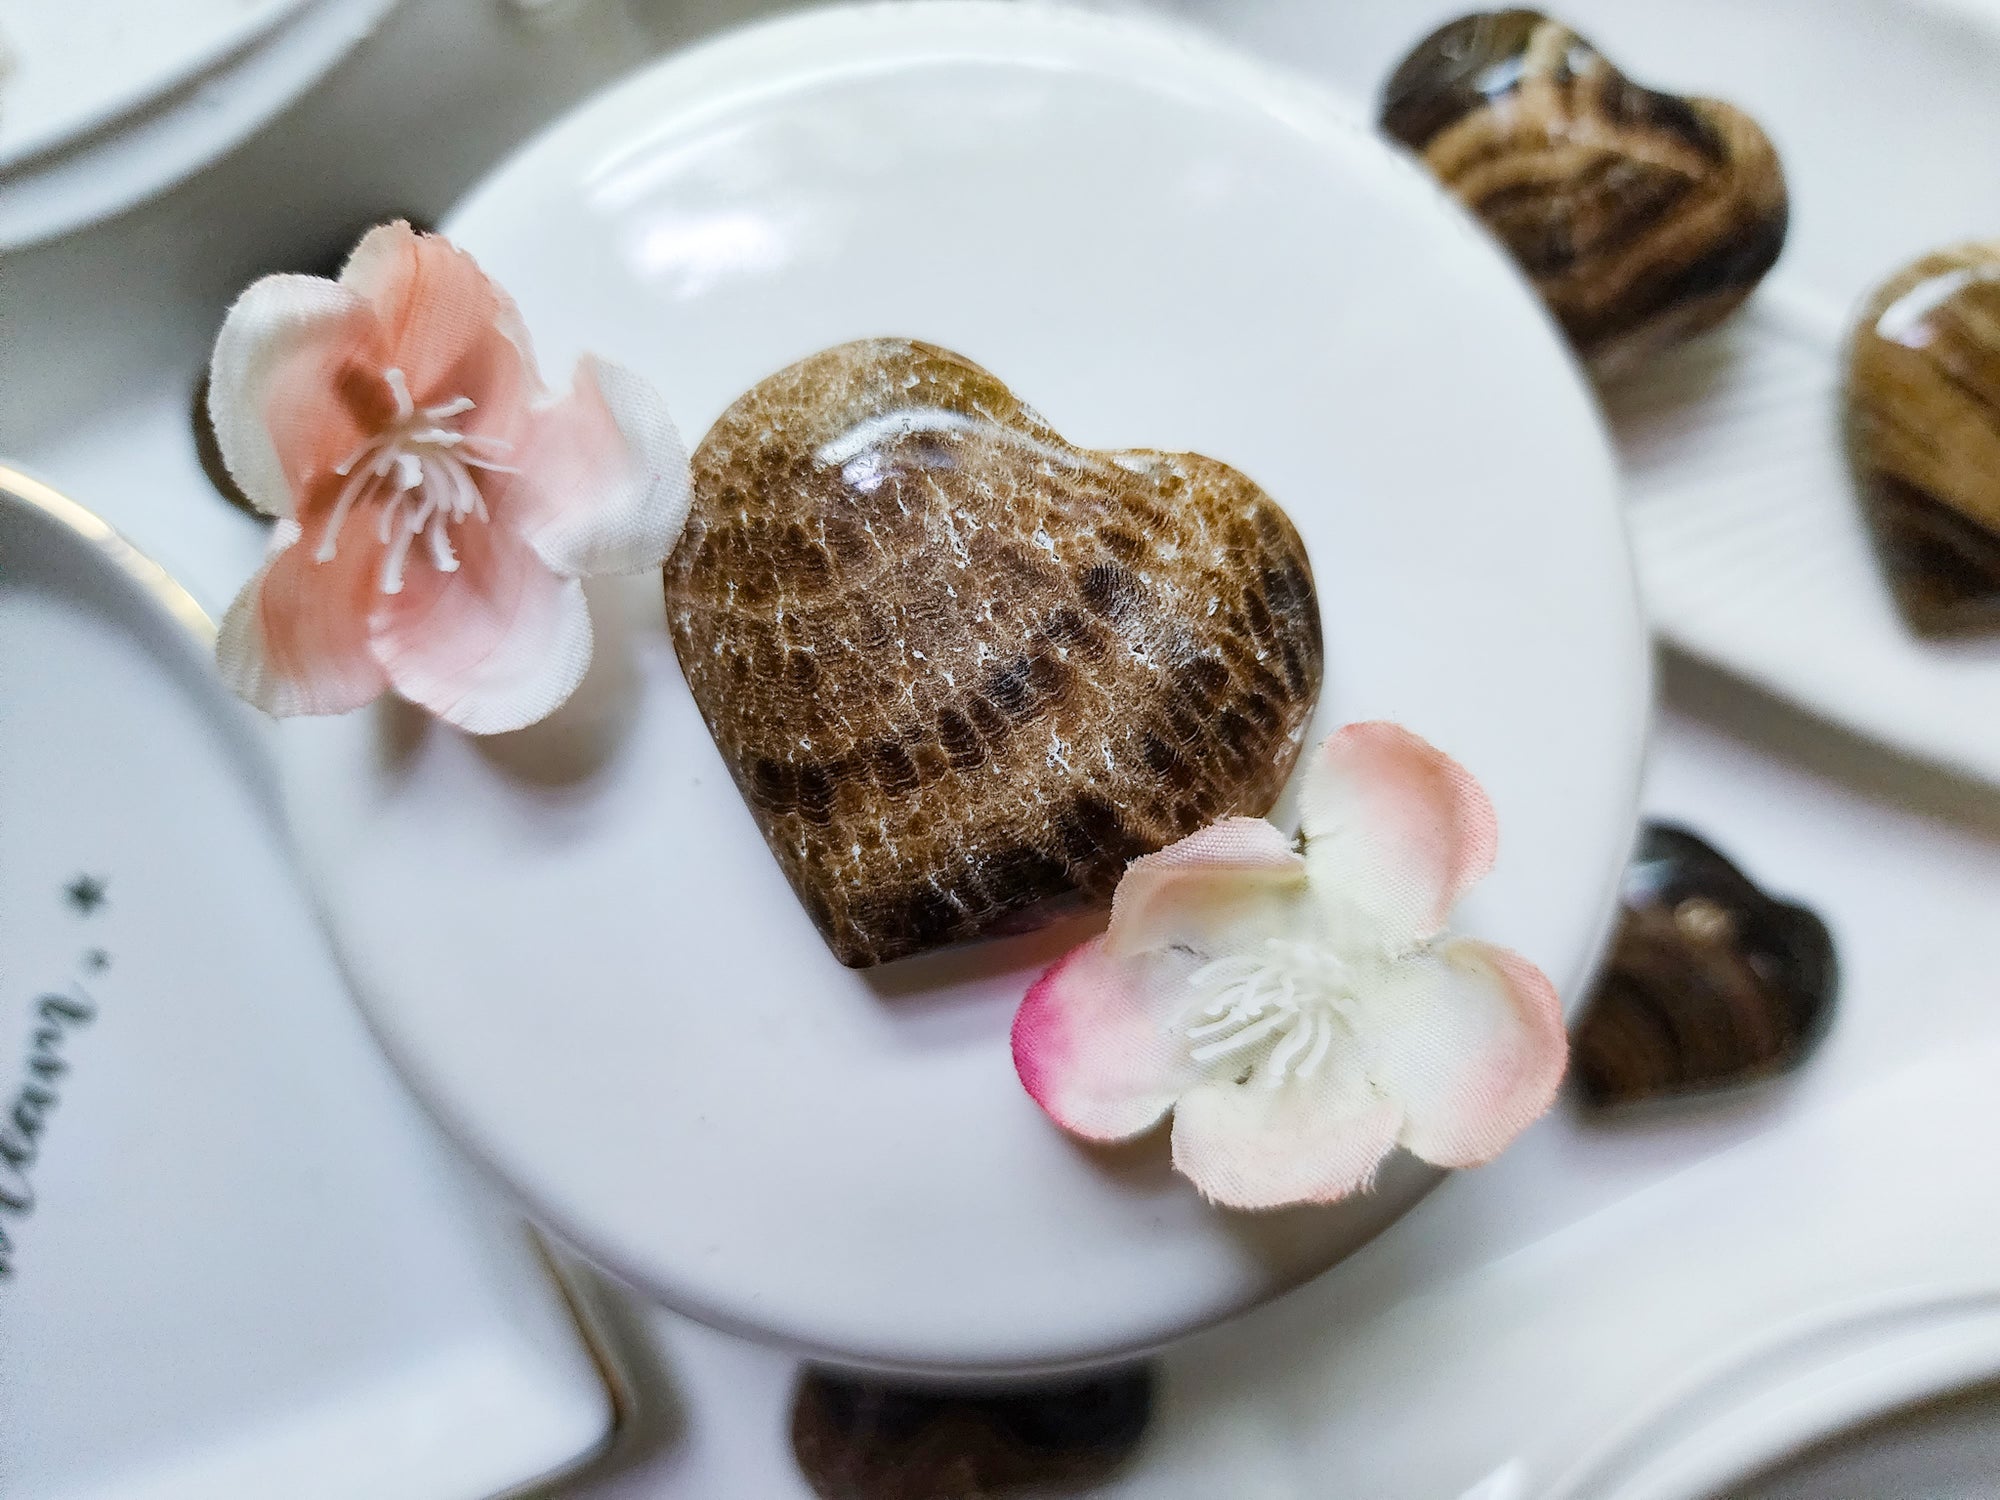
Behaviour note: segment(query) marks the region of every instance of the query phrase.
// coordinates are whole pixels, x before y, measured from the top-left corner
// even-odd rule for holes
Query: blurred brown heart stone
[[[1775,1075],[1802,1062],[1825,1033],[1832,1018],[1838,973],[1833,938],[1823,921],[1809,908],[1770,897],[1712,846],[1685,828],[1648,823],[1624,878],[1622,920],[1611,955],[1574,1033],[1572,1072],[1587,1102],[1608,1105],[1711,1090]]]
[[[1149,1368],[1140,1367],[1000,1392],[930,1391],[809,1369],[795,1393],[791,1427],[794,1456],[814,1493],[826,1500],[996,1500],[1003,1496],[1088,1495],[1110,1480],[1138,1448],[1150,1421],[1155,1381]]]
[[[1777,152],[1754,120],[1725,102],[1660,93],[1632,82],[1575,31],[1535,10],[1515,9],[1464,16],[1433,33],[1404,60],[1386,87],[1380,114],[1385,131],[1418,153],[1436,176],[1487,225],[1525,271],[1579,352],[1605,373],[1624,367],[1659,346],[1710,328],[1739,306],[1780,256],[1788,224],[1788,196]]]
[[[1294,764],[1319,691],[1322,657],[1317,603],[1304,547],[1284,511],[1243,474],[1201,455],[1077,450],[984,369],[940,347],[882,338],[827,349],[764,380],[726,410],[696,450],[691,518],[664,572],[670,628],[685,676],[723,756],[797,894],[840,962],[860,968],[975,937],[1025,929],[1082,900],[1107,899],[1128,862],[1224,815],[1267,812]]]
[[[1864,309],[1850,342],[1846,388],[1848,441],[1862,500],[1894,595],[1912,627],[1929,635],[1955,635],[2000,629],[2000,242],[1965,244],[1927,256],[1885,283]]]

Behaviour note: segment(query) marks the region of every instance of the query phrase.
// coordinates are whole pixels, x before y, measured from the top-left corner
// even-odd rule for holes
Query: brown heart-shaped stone
[[[1788,196],[1778,155],[1756,122],[1725,102],[1659,93],[1634,83],[1570,28],[1534,10],[1514,9],[1465,16],[1430,35],[1402,63],[1384,90],[1383,129],[1418,153],[1437,177],[1488,226],[1526,272],[1580,353],[1604,372],[1623,367],[1657,346],[1713,326],[1737,307],[1780,256],[1788,224]]]
[[[1862,501],[1894,595],[1910,625],[1929,635],[1953,635],[2000,630],[2000,242],[1965,244],[1927,256],[1887,281],[1867,304],[1850,339],[1846,387],[1848,439]]]
[[[924,1390],[821,1371],[806,1371],[795,1394],[791,1428],[794,1455],[807,1482],[822,1500],[998,1500],[1002,1497],[1088,1494],[1110,1480],[1140,1445],[1151,1416],[1155,1380],[1149,1367],[1135,1368],[996,1393]]]
[[[690,521],[664,572],[670,629],[691,692],[771,848],[837,958],[859,968],[978,936],[1025,929],[1079,899],[1107,899],[1128,862],[1222,816],[1268,811],[1295,761],[1319,691],[1322,655],[1317,602],[1303,545],[1285,513],[1245,475],[1201,455],[1076,449],[981,367],[946,349],[884,338],[831,348],[767,378],[731,405],[696,449]]]
[[[1838,969],[1831,931],[1812,910],[1768,895],[1706,841],[1678,826],[1648,823],[1624,879],[1622,920],[1610,957],[1574,1033],[1572,1070],[1588,1103],[1606,1105],[1705,1091],[1768,1077],[1801,1063],[1823,1036],[1832,1019]]]

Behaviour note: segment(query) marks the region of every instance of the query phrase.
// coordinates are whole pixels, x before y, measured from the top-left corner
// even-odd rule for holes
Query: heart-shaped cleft
[[[1865,307],[1850,340],[1846,388],[1848,440],[1862,502],[1895,598],[1912,627],[1928,635],[1949,636],[2000,630],[2000,242],[1963,244],[1920,259],[1884,284]]]
[[[1579,352],[1603,373],[1616,372],[1664,344],[1710,328],[1739,306],[1778,258],[1788,229],[1788,197],[1779,157],[1761,128],[1744,112],[1719,101],[1666,94],[1637,85],[1570,28],[1534,10],[1515,9],[1464,16],[1433,33],[1403,61],[1385,88],[1380,116],[1384,130],[1416,152],[1444,185],[1487,225],[1527,274]]]
[[[1811,909],[1770,897],[1708,843],[1683,828],[1649,823],[1624,879],[1622,920],[1609,960],[1572,1039],[1572,1070],[1588,1102],[1603,1105],[1705,1091],[1771,1076],[1803,1061],[1831,1022],[1837,977],[1835,950],[1828,928]]]
[[[934,345],[882,338],[827,349],[764,380],[729,407],[695,452],[692,514],[665,571],[669,623],[684,673],[726,763],[799,897],[840,962],[860,968],[976,937],[1026,929],[1069,906],[1108,899],[1127,863],[1223,816],[1267,812],[1295,763],[1320,687],[1322,651],[1317,603],[1304,546],[1283,510],[1243,474],[1201,455],[1076,449],[979,365]]]

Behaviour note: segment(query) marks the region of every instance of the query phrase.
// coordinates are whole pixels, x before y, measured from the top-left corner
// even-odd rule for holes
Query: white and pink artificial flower
[[[593,642],[581,577],[658,567],[676,542],[689,504],[689,458],[659,395],[634,373],[588,356],[579,362],[571,391],[557,398],[544,388],[515,304],[451,242],[396,222],[366,234],[336,281],[301,275],[270,275],[251,286],[229,311],[212,356],[208,407],[222,457],[243,493],[277,521],[265,566],[238,595],[219,632],[218,664],[235,691],[273,715],[344,713],[391,691],[470,733],[499,733],[541,720],[569,697],[587,670]]]
[[[1013,1059],[1026,1090],[1063,1129],[1091,1141],[1121,1141],[1151,1130],[1171,1112],[1173,1164],[1216,1204],[1245,1210],[1334,1201],[1365,1188],[1396,1146],[1442,1167],[1488,1162],[1551,1106],[1567,1062],[1562,1009],[1549,979],[1518,954],[1444,930],[1453,903],[1493,865],[1498,831],[1490,801],[1468,771],[1420,738],[1391,723],[1357,723],[1337,732],[1318,749],[1304,776],[1298,843],[1262,819],[1228,818],[1132,864],[1117,889],[1108,931],[1058,962],[1030,991],[1013,1025]]]

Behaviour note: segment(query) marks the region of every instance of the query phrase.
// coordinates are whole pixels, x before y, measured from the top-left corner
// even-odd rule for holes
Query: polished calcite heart
[[[1517,9],[1464,16],[1433,33],[1404,60],[1386,87],[1380,116],[1385,131],[1417,152],[1437,177],[1488,226],[1526,272],[1580,353],[1603,371],[1616,370],[1661,345],[1714,326],[1738,306],[1779,257],[1788,227],[1788,196],[1778,155],[1757,123],[1725,102],[1660,93],[1633,83],[1576,32],[1536,11]]]
[[[1154,1381],[1149,1368],[1138,1368],[991,1395],[910,1389],[824,1372],[808,1372],[800,1382],[792,1412],[792,1445],[802,1473],[821,1500],[990,1500],[1015,1495],[1084,1494],[1107,1481],[1136,1449],[1150,1418]]]
[[[1925,257],[1886,282],[1865,307],[1850,341],[1846,387],[1848,439],[1860,494],[1894,595],[1912,627],[1931,635],[1953,635],[2000,629],[2000,242],[1963,244]]]
[[[696,450],[691,518],[665,573],[670,630],[692,694],[779,862],[837,958],[859,968],[973,937],[1026,928],[1079,899],[1107,899],[1127,863],[1223,815],[1266,812],[1294,763],[1319,690],[1322,656],[1317,602],[1303,545],[1284,512],[1242,473],[1200,455],[1077,450],[990,374],[958,355],[918,342],[882,338],[815,354],[758,384],[725,412]]]
[[[1703,1091],[1769,1076],[1801,1062],[1831,1023],[1837,974],[1834,945],[1826,925],[1810,909],[1768,896],[1712,846],[1683,828],[1649,823],[1624,879],[1622,920],[1611,955],[1572,1038],[1572,1069],[1586,1099],[1599,1105]]]

